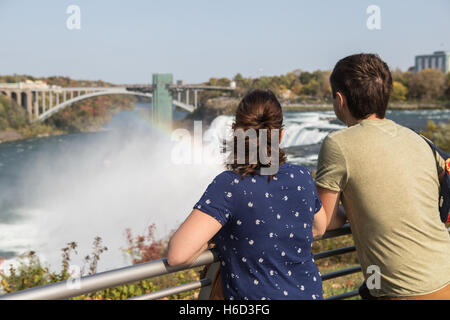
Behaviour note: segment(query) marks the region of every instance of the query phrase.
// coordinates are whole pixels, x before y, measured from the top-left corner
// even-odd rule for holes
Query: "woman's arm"
[[[209,240],[220,230],[222,226],[216,219],[205,213],[195,208],[188,217],[171,238],[169,242],[169,248],[167,260],[169,265],[173,266],[177,265],[193,263],[203,251],[207,248]]]

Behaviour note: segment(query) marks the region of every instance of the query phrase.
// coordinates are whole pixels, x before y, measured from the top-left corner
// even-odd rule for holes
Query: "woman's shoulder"
[[[238,174],[233,171],[229,170],[224,170],[226,171],[223,171],[217,175],[215,177],[212,182],[213,183],[229,184],[232,185],[238,182],[240,177]]]
[[[280,168],[279,172],[292,173],[292,174],[299,173],[300,175],[304,175],[311,176],[311,174],[310,170],[305,167],[304,166],[290,163],[284,163]]]

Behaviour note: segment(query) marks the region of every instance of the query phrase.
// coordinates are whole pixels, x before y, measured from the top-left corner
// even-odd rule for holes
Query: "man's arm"
[[[323,207],[323,205],[320,210],[318,212],[314,214],[313,229],[313,238],[318,238],[322,237],[326,230],[327,226],[327,218],[326,213]]]
[[[339,228],[346,223],[347,219],[345,212],[342,206],[339,205],[340,197],[340,192],[330,190],[317,186],[317,190],[327,217],[327,230],[331,230]]]

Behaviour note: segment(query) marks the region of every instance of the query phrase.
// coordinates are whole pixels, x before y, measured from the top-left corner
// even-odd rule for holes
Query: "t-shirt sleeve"
[[[347,164],[343,153],[337,141],[333,137],[327,136],[324,141],[319,152],[318,163],[318,167],[316,175],[316,185],[329,190],[339,192],[343,191],[346,185],[348,176]]]
[[[225,171],[214,178],[214,179],[209,185],[199,201],[194,205],[194,209],[197,209],[213,217],[223,226],[231,218],[233,210],[233,177],[227,172]]]

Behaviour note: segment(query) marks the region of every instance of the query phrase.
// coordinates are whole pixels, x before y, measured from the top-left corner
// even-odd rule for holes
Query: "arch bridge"
[[[172,74],[153,74],[153,84],[140,84],[106,87],[68,87],[48,86],[44,84],[38,85],[32,83],[14,83],[0,84],[0,94],[4,94],[26,109],[29,117],[29,122],[44,121],[63,109],[71,105],[76,102],[98,96],[115,94],[140,96],[147,97],[152,99],[152,112],[153,120],[167,127],[171,127],[172,119],[172,104],[189,112],[193,112],[198,107],[198,92],[205,90],[231,91],[235,89],[234,87],[228,87],[197,85],[172,85],[173,79]]]

